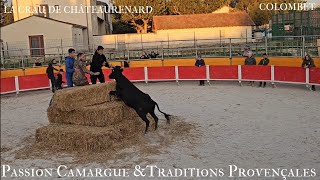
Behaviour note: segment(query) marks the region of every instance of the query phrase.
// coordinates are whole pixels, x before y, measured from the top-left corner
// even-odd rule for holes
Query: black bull
[[[170,115],[167,114],[161,111],[157,103],[151,99],[151,97],[140,90],[134,85],[122,74],[123,70],[121,67],[117,66],[115,67],[114,67],[110,75],[109,76],[110,79],[115,79],[116,81],[116,91],[110,91],[110,95],[113,95],[119,98],[128,106],[134,109],[142,120],[145,121],[146,125],[145,133],[146,133],[149,127],[149,125],[150,121],[146,118],[148,113],[152,116],[155,121],[155,129],[157,129],[158,125],[158,117],[157,117],[154,112],[155,108],[156,105],[159,111],[163,114],[164,114],[168,124],[169,122],[170,124]]]

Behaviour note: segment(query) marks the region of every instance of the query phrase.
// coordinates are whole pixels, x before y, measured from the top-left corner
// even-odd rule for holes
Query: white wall
[[[20,6],[25,7],[29,6],[30,7],[36,7],[41,4],[46,4],[50,6],[60,5],[61,9],[61,13],[53,13],[49,14],[49,18],[50,18],[61,21],[80,25],[87,27],[88,27],[90,41],[92,41],[92,36],[95,35],[101,35],[106,34],[106,30],[102,31],[102,30],[98,28],[102,28],[101,26],[99,27],[97,18],[97,14],[93,13],[67,13],[62,9],[66,6],[75,6],[80,7],[80,5],[85,6],[95,6],[97,2],[95,1],[97,0],[12,0],[13,7],[16,9]],[[20,12],[22,13],[14,13],[14,19],[15,21],[23,19],[32,15],[32,14],[24,12]],[[71,9],[67,8],[66,10],[68,11]],[[102,32],[102,34],[100,33],[98,32]],[[106,26],[103,27],[106,28]]]
[[[186,46],[191,46],[194,44],[193,40],[196,39],[198,44],[228,43],[229,43],[229,38],[237,38],[232,40],[232,42],[246,42],[246,39],[251,42],[252,36],[252,26],[236,26],[234,27],[228,27],[206,28],[183,29],[167,30],[160,30],[155,33],[141,34],[125,34],[111,35],[97,36],[93,37],[93,41],[95,45],[104,45],[108,48],[112,48],[123,49],[123,48],[115,46],[115,44],[125,44],[126,48],[141,48],[141,41],[145,43],[142,44],[147,47],[148,46],[168,47],[173,46],[179,47]],[[190,40],[189,42],[182,40]],[[167,44],[169,39],[169,45]],[[219,39],[221,35],[221,40]]]

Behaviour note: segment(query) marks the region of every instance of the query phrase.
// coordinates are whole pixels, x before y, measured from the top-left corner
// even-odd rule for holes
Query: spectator
[[[57,63],[55,59],[52,59],[51,62],[53,65],[56,65]]]
[[[196,60],[195,65],[195,66],[200,67],[205,66],[205,62],[204,61],[201,57],[200,55]],[[199,83],[200,86],[205,86],[204,80],[200,80]]]
[[[316,67],[314,61],[310,56],[308,53],[306,56],[305,54],[305,56],[302,63],[302,67],[305,68],[309,68]],[[312,91],[316,91],[315,85],[312,85]]]
[[[55,88],[56,81],[55,80],[54,74],[54,70],[58,71],[58,69],[54,68],[52,64],[53,63],[49,63],[48,68],[47,66],[46,73],[49,80],[50,78],[51,84],[51,88],[53,93],[54,93],[56,89]]]
[[[150,52],[149,57],[154,58],[158,58],[156,57],[160,54],[153,52],[155,51],[151,51],[151,54]]]
[[[66,57],[66,75],[67,83],[68,87],[73,87],[73,84],[72,77],[75,70],[74,67],[74,63],[75,59],[74,59],[76,55],[75,54],[75,50],[71,48],[68,51],[69,55],[70,56]]]
[[[97,50],[96,50],[91,63],[90,70],[92,72],[99,72],[99,75],[90,75],[90,77],[92,84],[96,84],[98,78],[100,83],[104,83],[105,82],[105,78],[104,75],[102,71],[102,67],[105,66],[109,68],[110,68],[110,66],[104,54],[103,55],[104,49],[102,46],[98,46]]]
[[[56,90],[63,89],[62,84],[65,83],[62,79],[63,71],[64,73],[63,69],[60,69],[57,75],[56,84]]]
[[[251,53],[252,56],[252,51],[251,51],[249,46],[246,46],[244,50],[243,56],[245,57],[249,57],[247,56]]]
[[[142,56],[140,56],[140,59],[149,59],[150,58],[148,54],[145,52],[144,51]]]
[[[267,55],[265,52],[263,55],[263,59],[261,60],[260,61],[258,65],[268,66],[267,65],[269,64],[269,60]],[[263,87],[267,86],[266,85],[266,82],[260,82],[259,85],[259,87],[262,87],[262,83],[263,83]]]
[[[248,51],[247,58],[245,59],[245,63],[243,64],[248,65],[256,65],[256,61],[254,57],[253,56],[251,51]],[[249,85],[254,86],[254,81],[250,81],[249,84]]]
[[[40,58],[36,58],[35,61],[34,65],[32,66],[34,67],[38,66],[42,66],[42,64],[39,59]]]
[[[74,72],[73,77],[73,83],[77,86],[82,86],[89,85],[89,83],[85,75],[86,73],[92,75],[99,75],[100,73],[101,72],[97,72],[95,73],[90,71],[86,68],[85,55],[83,53],[79,53],[77,56],[77,59],[74,64],[74,68],[78,70]]]

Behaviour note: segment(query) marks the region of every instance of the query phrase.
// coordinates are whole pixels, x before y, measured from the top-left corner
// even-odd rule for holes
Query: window
[[[58,12],[60,9],[60,5],[55,5],[54,7],[56,12]]]
[[[39,5],[38,10],[38,15],[40,16],[49,18],[49,6],[46,4],[42,5]]]
[[[30,52],[31,56],[41,56],[45,54],[44,50],[44,46],[43,35],[38,35],[34,36],[29,36],[29,40]]]

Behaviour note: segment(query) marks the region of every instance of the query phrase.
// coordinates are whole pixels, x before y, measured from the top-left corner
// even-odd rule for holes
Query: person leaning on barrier
[[[97,50],[96,50],[91,62],[90,71],[95,72],[99,72],[99,75],[90,75],[90,77],[92,84],[96,84],[98,78],[100,83],[104,83],[105,82],[105,78],[102,69],[103,66],[110,68],[110,66],[104,54],[103,55],[104,49],[102,46],[98,46]]]
[[[248,51],[247,58],[246,56],[245,63],[243,64],[248,65],[256,65],[256,61],[254,57],[253,56],[252,51]],[[254,86],[254,81],[249,81],[249,85]]]
[[[303,59],[302,65],[300,65],[304,68],[309,68],[316,67],[314,61],[308,53]],[[311,89],[314,91],[316,91],[315,84],[314,86],[313,84]]]
[[[87,77],[85,75],[86,73],[92,75],[98,75],[101,73],[99,72],[94,72],[90,71],[86,68],[85,55],[82,53],[78,53],[77,58],[77,59],[74,64],[74,67],[76,70],[73,75],[73,81],[74,85],[78,86],[82,86],[89,85],[89,83]]]
[[[268,66],[267,65],[269,64],[269,60],[267,55],[265,52],[263,55],[263,59],[261,60],[260,61],[258,65]],[[259,87],[262,87],[262,83],[263,83],[263,87],[267,86],[266,85],[266,82],[260,82],[259,85]]]
[[[200,67],[205,66],[205,62],[201,57],[200,55],[196,60],[195,65],[195,66]],[[200,86],[205,86],[204,80],[200,80],[199,83]]]

